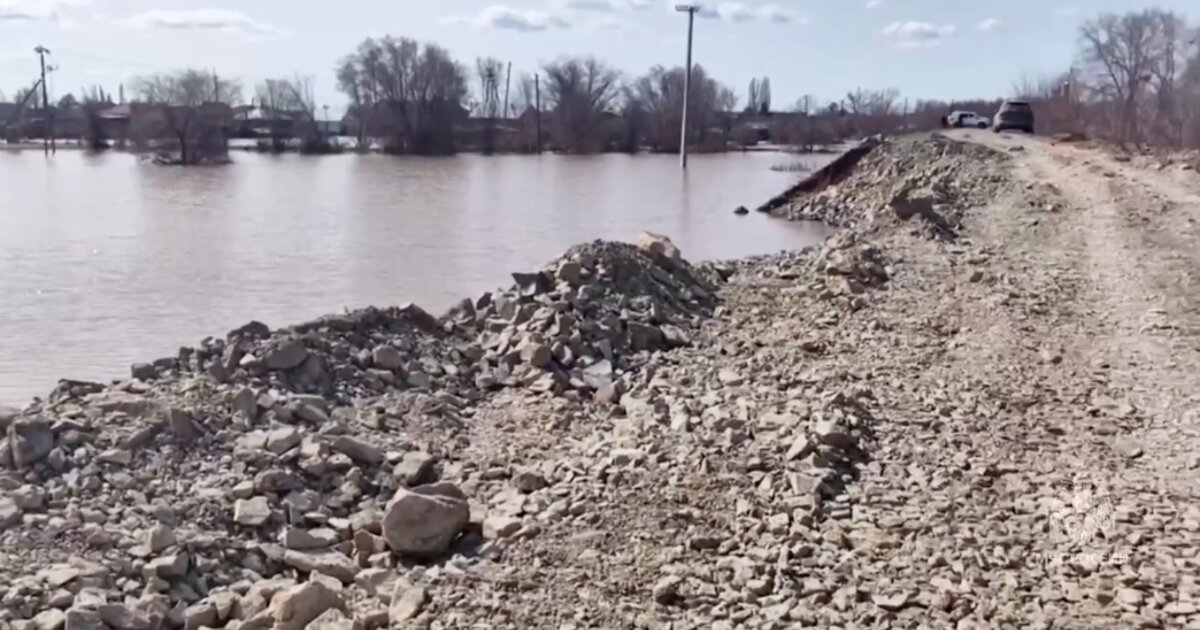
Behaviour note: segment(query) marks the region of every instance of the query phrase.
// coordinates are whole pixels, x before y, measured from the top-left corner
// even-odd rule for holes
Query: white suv
[[[983,129],[990,127],[990,120],[986,117],[978,115],[974,112],[962,111],[954,111],[947,118],[947,122],[950,127],[962,128],[963,127],[973,127]]]

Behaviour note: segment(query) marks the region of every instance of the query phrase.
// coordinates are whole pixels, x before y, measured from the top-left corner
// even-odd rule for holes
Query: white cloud
[[[875,9],[879,8],[883,6],[884,2],[883,0],[868,0],[865,5],[865,9]]]
[[[219,9],[200,8],[200,9],[170,11],[162,10],[151,10],[123,20],[128,25],[146,28],[157,28],[181,30],[210,30],[226,32],[240,32],[249,34],[270,35],[284,34],[283,30],[270,24],[255,20],[238,11]]]
[[[779,24],[796,23],[804,24],[808,23],[808,19],[778,5],[769,3],[761,6],[758,10],[759,17],[765,21]]]
[[[893,42],[898,48],[909,49],[935,46],[943,40],[954,35],[958,31],[954,25],[935,25],[931,23],[918,21],[909,21],[907,22],[895,22],[887,26],[882,30],[882,34]]]
[[[997,32],[1006,30],[1007,26],[1003,21],[997,18],[988,18],[978,24],[977,26],[980,31],[989,32]]]
[[[564,9],[578,11],[609,12],[614,12],[625,8],[616,0],[561,0],[560,4]]]
[[[0,22],[10,21],[17,22],[40,20],[60,20],[62,8],[70,6],[79,6],[87,3],[82,0],[0,0]]]
[[[553,28],[570,28],[570,23],[561,16],[548,12],[532,10],[519,10],[501,5],[494,5],[484,9],[478,16],[472,18],[454,17],[444,19],[443,23],[459,23],[468,24],[481,28],[488,28],[502,30],[511,30],[521,32],[536,32],[543,31]]]
[[[805,24],[808,20],[794,12],[773,3],[756,6],[750,5],[740,2],[723,2],[715,5],[701,5],[701,9],[697,15],[704,18],[717,19],[735,23],[758,21],[780,24],[796,23]]]

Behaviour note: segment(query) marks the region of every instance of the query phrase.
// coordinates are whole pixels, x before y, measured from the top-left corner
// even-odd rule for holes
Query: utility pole
[[[536,148],[539,155],[542,153],[542,138],[541,115],[540,92],[540,74],[535,74],[535,100],[536,138]]]
[[[807,150],[811,153],[815,151],[814,142],[814,122],[810,104],[810,96],[805,94],[804,101],[804,108],[806,120],[808,128],[807,141]]]
[[[43,129],[43,137],[44,153],[49,155],[49,136],[51,135],[49,119],[49,112],[48,93],[46,85],[46,72],[45,55],[50,53],[50,50],[40,45],[33,50],[39,55],[40,61],[40,79],[44,112]]]
[[[502,116],[503,119],[507,119],[509,115],[508,107],[509,99],[509,94],[511,74],[511,62],[508,61],[506,73],[506,81],[504,101]]]
[[[700,6],[696,4],[680,4],[675,6],[676,11],[688,13],[688,26],[687,49],[684,83],[680,148],[680,154],[681,168],[687,170],[687,148],[688,112],[690,88],[690,81],[692,70],[692,55],[694,22],[695,14],[700,10]]]

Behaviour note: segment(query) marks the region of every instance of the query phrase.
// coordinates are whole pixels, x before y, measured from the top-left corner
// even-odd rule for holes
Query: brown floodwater
[[[101,381],[128,375],[129,364],[168,355],[209,335],[219,335],[254,318],[279,327],[350,308],[412,301],[438,313],[459,299],[511,283],[507,272],[534,269],[574,244],[598,238],[628,240],[644,229],[668,234],[690,260],[725,259],[798,248],[818,242],[827,231],[814,224],[789,224],[755,214],[738,218],[731,211],[740,204],[753,208],[795,181],[798,175],[769,170],[796,158],[770,152],[693,156],[685,174],[673,156],[462,156],[442,159],[347,155],[313,158],[236,153],[234,166],[186,169],[153,166],[126,154],[91,155],[69,150],[47,159],[40,151],[0,151],[0,402],[18,403],[49,392],[60,377]]]

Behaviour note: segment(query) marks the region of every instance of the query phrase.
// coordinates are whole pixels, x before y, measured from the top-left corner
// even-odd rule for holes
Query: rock
[[[269,370],[289,370],[295,368],[305,361],[309,354],[308,350],[302,341],[298,339],[289,339],[267,351],[264,357],[263,364]]]
[[[857,448],[857,442],[853,436],[841,425],[837,422],[832,420],[824,420],[813,423],[812,432],[816,440],[820,443],[840,449],[845,450],[851,450]]]
[[[157,370],[153,364],[149,363],[136,363],[131,366],[131,377],[134,379],[144,381],[149,381],[157,378]]]
[[[628,322],[627,327],[630,340],[630,344],[635,351],[640,351],[655,350],[661,348],[664,344],[664,336],[661,330],[656,327],[635,322]]]
[[[884,595],[878,594],[873,596],[872,599],[876,606],[888,611],[893,612],[897,611],[905,607],[909,602],[909,596],[906,592],[890,595]]]
[[[353,623],[342,611],[335,609],[328,609],[307,625],[304,630],[351,630]]]
[[[559,266],[556,272],[557,278],[571,286],[578,286],[582,276],[582,265],[576,261],[564,261]]]
[[[349,436],[343,435],[335,438],[330,447],[334,450],[344,454],[357,463],[372,466],[376,466],[384,461],[384,453],[378,448],[361,439]]]
[[[802,459],[814,451],[815,445],[809,439],[807,435],[801,434],[794,439],[784,458],[789,461],[798,459]]]
[[[1114,450],[1123,457],[1131,460],[1140,458],[1145,453],[1139,445],[1128,439],[1119,439],[1114,444]]]
[[[306,573],[320,573],[335,578],[345,584],[353,583],[359,569],[358,565],[350,558],[336,551],[314,552],[308,552],[289,549],[284,552],[283,559],[284,563]]]
[[[398,490],[386,507],[382,524],[382,533],[393,552],[420,557],[438,556],[446,551],[469,521],[470,511],[465,495],[455,486],[448,484],[435,484],[431,486],[421,486],[412,490],[402,489]]]
[[[112,448],[101,452],[95,459],[100,462],[123,466],[127,466],[132,462],[133,456],[129,450],[120,448]]]
[[[548,482],[540,473],[530,470],[519,470],[512,478],[513,484],[521,493],[531,493],[544,488],[548,486]]]
[[[104,623],[114,630],[150,630],[152,624],[149,619],[140,613],[134,611],[123,605],[117,604],[105,604],[98,608],[99,614]]]
[[[534,297],[548,292],[553,288],[550,280],[546,274],[540,272],[530,273],[523,273],[515,272],[511,274],[521,295],[525,297]]]
[[[259,527],[268,521],[273,513],[266,497],[258,496],[248,499],[240,499],[235,502],[234,511],[234,521],[239,524],[252,527]]]
[[[147,563],[146,568],[146,572],[151,575],[170,580],[180,578],[186,575],[190,561],[188,554],[184,553],[178,553],[161,556]]]
[[[553,359],[553,354],[551,348],[547,345],[530,341],[526,341],[520,346],[519,355],[522,361],[537,368],[543,368],[549,365]]]
[[[721,369],[718,373],[718,379],[724,386],[735,387],[742,385],[745,381],[741,374],[731,369]]]
[[[42,611],[35,616],[32,620],[34,630],[62,630],[65,624],[66,616],[61,610],[55,608],[51,608]]]
[[[19,469],[29,467],[45,458],[54,447],[54,436],[49,422],[38,418],[21,418],[11,422],[7,431],[9,447],[14,465]]]
[[[0,531],[22,524],[22,511],[12,499],[6,496],[0,495]]]
[[[669,605],[675,602],[678,597],[678,590],[683,581],[680,577],[672,575],[661,577],[653,587],[652,594],[654,601],[662,605]]]
[[[286,426],[271,431],[267,433],[265,446],[268,451],[277,454],[283,454],[300,444],[303,439],[303,435],[296,427]]]
[[[99,612],[92,610],[87,610],[79,608],[71,608],[65,613],[64,630],[108,630]]]
[[[396,370],[404,366],[407,361],[406,357],[397,349],[388,345],[381,345],[374,348],[372,352],[372,362],[375,367],[388,370]]]
[[[203,628],[213,628],[218,626],[220,619],[219,611],[217,607],[213,602],[207,601],[202,601],[187,607],[182,612],[182,621],[184,630],[200,630]]]
[[[650,232],[642,232],[635,239],[634,244],[644,252],[654,258],[662,258],[672,261],[677,261],[681,259],[681,255],[680,251],[672,242],[669,238],[663,235]]]
[[[498,539],[510,537],[522,528],[522,521],[518,518],[501,515],[490,515],[484,521],[482,527],[482,532],[485,539]]]
[[[1188,616],[1200,613],[1200,606],[1189,602],[1177,602],[1167,603],[1163,608],[1163,612],[1169,615],[1176,616]]]
[[[340,594],[321,581],[311,581],[294,586],[276,594],[270,604],[269,613],[273,620],[275,630],[301,630],[327,610],[333,609],[344,611],[345,605]]]
[[[419,485],[432,480],[436,459],[427,453],[421,452],[407,452],[393,470],[393,476],[407,487]]]
[[[418,616],[428,600],[428,592],[422,587],[398,583],[392,594],[389,610],[390,622],[395,624],[413,619]]]
[[[303,551],[328,548],[338,543],[338,534],[332,529],[319,529],[310,531],[297,528],[287,528],[281,536],[281,544],[287,549]]]
[[[170,528],[160,524],[151,528],[147,535],[146,545],[152,553],[156,554],[164,550],[177,544],[176,538],[173,532]]]

